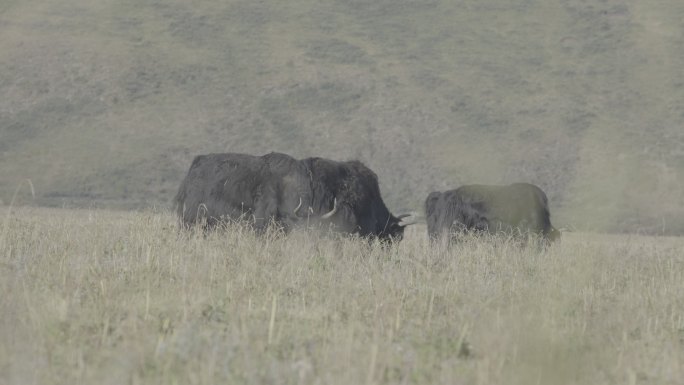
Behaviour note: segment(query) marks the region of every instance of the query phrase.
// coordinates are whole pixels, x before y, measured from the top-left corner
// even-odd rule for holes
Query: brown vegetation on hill
[[[378,173],[389,206],[417,209],[429,191],[453,188],[465,183],[532,182],[549,194],[552,212],[560,226],[606,231],[684,234],[684,82],[680,76],[684,63],[684,7],[680,0],[650,1],[513,0],[415,1],[409,0],[241,1],[132,1],[5,1],[0,8],[0,198],[7,203],[19,181],[29,177],[36,186],[37,199],[20,202],[59,206],[142,207],[168,205],[194,154],[214,152],[287,152],[297,157],[324,156],[339,160],[358,158]]]

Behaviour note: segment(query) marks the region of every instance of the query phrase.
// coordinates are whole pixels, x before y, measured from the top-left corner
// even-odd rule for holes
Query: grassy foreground
[[[171,214],[14,208],[0,232],[0,384],[111,384],[136,383],[193,384],[229,383],[308,384],[432,383],[447,384],[673,384],[684,382],[684,239],[565,233],[562,243],[545,252],[522,250],[504,242],[470,240],[454,247],[429,246],[421,228],[416,226],[398,246],[385,249],[352,239],[333,239],[303,232],[284,237],[275,234],[261,239],[239,228],[204,238],[195,234],[179,238]]]

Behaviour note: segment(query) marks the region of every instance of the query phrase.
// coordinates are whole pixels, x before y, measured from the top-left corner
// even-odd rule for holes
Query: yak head
[[[395,217],[394,215],[390,214],[388,218],[387,222],[383,229],[379,232],[378,237],[382,240],[393,241],[397,242],[403,239],[404,231],[407,226],[416,223],[416,221],[413,215],[414,214],[407,213],[401,214]]]
[[[405,227],[412,224],[417,223],[414,215],[410,213],[395,216],[385,209],[380,209],[371,207],[365,210],[358,209],[347,203],[338,201],[338,199],[334,197],[332,209],[320,216],[320,220],[332,224],[337,231],[352,233],[356,233],[363,237],[377,238],[383,241],[400,241],[403,237]]]

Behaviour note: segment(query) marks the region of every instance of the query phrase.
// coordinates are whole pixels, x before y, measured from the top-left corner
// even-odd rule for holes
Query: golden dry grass
[[[401,244],[387,248],[353,239],[341,239],[300,232],[284,237],[274,234],[260,238],[238,227],[206,237],[196,234],[179,236],[170,213],[135,213],[15,208],[1,231],[0,247],[0,384],[92,384],[153,383],[174,384],[257,383],[280,384],[682,384],[684,380],[684,243],[683,239],[570,233],[549,250],[520,249],[504,241],[468,239],[450,248],[427,244],[422,227],[413,228]]]

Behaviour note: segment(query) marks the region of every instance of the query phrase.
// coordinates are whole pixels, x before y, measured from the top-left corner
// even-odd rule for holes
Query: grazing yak
[[[560,237],[560,232],[551,225],[547,198],[545,193],[537,186],[527,183],[516,183],[509,185],[464,185],[454,190],[430,193],[425,202],[425,210],[429,236],[434,239],[447,234],[461,233],[469,231],[482,232],[487,232],[491,234],[502,233],[513,236],[526,238],[532,233],[539,235],[546,242],[553,241]]]
[[[272,153],[261,156],[233,153],[200,155],[195,158],[175,197],[176,210],[182,226],[187,228],[200,222],[207,230],[227,220],[245,220],[261,233],[272,221],[287,231],[299,224],[317,224],[328,225],[337,231],[387,239],[401,239],[404,226],[411,223],[402,220],[405,216],[394,217],[387,209],[380,195],[377,176],[359,161],[339,162],[321,158],[296,159],[286,154]]]

